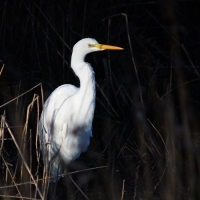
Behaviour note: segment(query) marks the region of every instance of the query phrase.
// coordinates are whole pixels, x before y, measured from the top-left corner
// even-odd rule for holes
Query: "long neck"
[[[75,73],[79,79],[80,81],[80,89],[79,93],[83,98],[84,100],[85,98],[89,101],[91,97],[92,99],[95,98],[95,79],[94,72],[90,64],[88,63],[84,63]]]
[[[73,62],[72,63],[72,68],[79,79],[80,81],[80,88],[76,95],[76,100],[77,98],[76,105],[76,110],[78,115],[77,117],[77,121],[87,126],[88,125],[90,126],[92,122],[93,118],[94,111],[95,105],[95,98],[96,94],[95,85],[95,81],[94,72],[92,68],[89,63],[85,63],[82,59],[82,61],[78,60],[80,61],[75,60],[77,61]]]

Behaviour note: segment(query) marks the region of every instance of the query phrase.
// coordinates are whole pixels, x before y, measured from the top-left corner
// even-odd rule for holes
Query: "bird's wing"
[[[59,149],[59,153],[63,159],[67,163],[73,160],[78,157],[79,157],[80,153],[86,150],[89,144],[89,139],[92,135],[91,124],[88,124],[88,126],[77,126],[77,116],[74,120],[74,115],[80,114],[74,113],[76,105],[77,97],[76,95],[79,90],[80,89],[76,87],[71,85],[62,85],[55,90],[49,97],[45,103],[44,109],[41,115],[40,124],[40,138],[41,146],[43,154],[43,158],[44,160],[45,147],[47,146],[48,159],[50,162],[52,155],[56,155]]]
[[[56,130],[51,130],[57,128],[52,126],[55,124],[53,123],[56,117],[56,115],[58,111],[62,106],[63,102],[65,101],[72,96],[79,90],[78,88],[74,86],[69,84],[64,84],[66,85],[62,85],[53,91],[49,97],[46,101],[44,107],[43,112],[41,115],[39,126],[39,135],[43,135],[45,138],[45,142],[48,143],[50,139],[49,139],[51,132],[53,132]],[[44,134],[43,132],[44,130]]]

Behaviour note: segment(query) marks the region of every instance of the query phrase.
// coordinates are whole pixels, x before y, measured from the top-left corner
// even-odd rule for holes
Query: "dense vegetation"
[[[54,199],[110,199],[141,199],[192,200],[200,198],[200,99],[200,40],[199,9],[200,3],[196,1],[151,1],[147,0],[119,1],[63,1],[21,0],[17,1],[1,0],[0,5],[0,111],[1,116],[0,139],[0,198],[5,199],[37,199],[46,198],[43,189],[46,185],[42,182],[43,172],[43,163],[38,150],[37,131],[37,121],[42,109],[43,102],[55,88],[64,83],[79,85],[79,81],[75,76],[70,67],[70,58],[73,45],[83,37],[93,37],[99,42],[123,47],[125,51],[113,52],[100,52],[88,55],[86,60],[91,63],[95,71],[97,94],[95,115],[93,125],[93,137],[88,151],[68,167],[67,171],[72,174],[64,176],[54,187]]]

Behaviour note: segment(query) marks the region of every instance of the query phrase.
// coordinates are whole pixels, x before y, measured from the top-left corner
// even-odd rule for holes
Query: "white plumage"
[[[95,40],[90,38],[86,38],[81,40],[74,45],[71,61],[71,66],[77,76],[80,80],[80,89],[72,85],[68,84],[63,85],[54,90],[45,103],[43,111],[40,118],[39,127],[40,147],[42,151],[44,161],[46,161],[49,168],[51,177],[50,181],[55,182],[59,179],[62,172],[62,165],[66,165],[80,156],[80,154],[86,150],[90,142],[90,138],[92,135],[92,124],[95,106],[95,81],[94,72],[90,64],[84,61],[85,57],[88,53],[107,49],[114,50],[120,50],[123,48],[107,45],[101,45]]]

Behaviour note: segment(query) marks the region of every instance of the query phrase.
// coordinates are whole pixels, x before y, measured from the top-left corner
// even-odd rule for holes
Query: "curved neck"
[[[85,63],[85,61],[82,65],[77,68],[76,67],[76,72],[74,69],[75,74],[76,74],[80,81],[80,86],[79,95],[82,96],[83,99],[87,98],[89,100],[95,98],[95,81],[94,72],[92,68],[89,63]]]
[[[75,108],[77,112],[77,119],[76,121],[81,123],[87,125],[92,123],[95,105],[95,98],[96,94],[95,85],[95,81],[94,72],[92,68],[89,63],[85,63],[84,61],[80,62],[75,62],[78,64],[73,66],[72,67],[72,68],[79,79],[80,81],[80,88],[78,92],[76,93],[76,97],[78,101],[76,103],[76,108]]]

